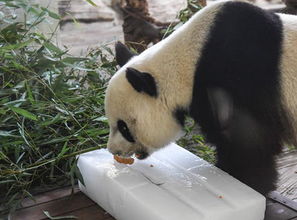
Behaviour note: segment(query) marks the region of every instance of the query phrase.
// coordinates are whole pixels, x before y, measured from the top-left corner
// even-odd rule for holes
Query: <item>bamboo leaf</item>
[[[0,136],[7,137],[12,137],[19,138],[19,136],[15,135],[12,134],[12,131],[6,131],[0,130]]]
[[[20,115],[21,115],[26,118],[36,121],[38,120],[37,117],[37,116],[30,112],[24,109],[17,107],[12,106],[8,106],[12,111]]]
[[[73,167],[75,175],[83,186],[85,186],[85,183],[82,175],[78,166],[77,165],[77,161],[79,157],[79,155],[76,159],[76,160],[73,166],[75,167]]]
[[[99,121],[104,123],[108,123],[108,120],[106,116],[102,116],[98,117],[92,120],[95,121]]]
[[[52,140],[46,141],[44,142],[39,145],[44,145],[56,143],[64,142],[70,138],[71,137],[73,136],[71,135],[72,136],[61,137],[50,139]]]
[[[94,128],[90,129],[86,129],[85,131],[88,135],[92,136],[96,136],[105,135],[109,133],[109,129],[103,129]]]
[[[67,147],[68,145],[68,141],[66,141],[61,151],[58,155],[57,158],[61,158],[67,151],[68,153],[69,148]]]
[[[7,46],[2,47],[2,50],[11,50],[20,49],[25,47],[32,43],[32,42],[35,40],[31,39],[24,42],[21,42],[16,44],[12,44]]]
[[[43,212],[50,220],[54,220],[67,219],[79,219],[77,217],[72,215],[66,216],[64,216],[52,217],[48,211],[43,211]]]
[[[60,20],[61,18],[59,15],[48,9],[43,7],[41,7],[41,9],[47,12],[49,16],[55,19]]]
[[[4,181],[0,181],[0,186],[2,184],[13,183],[16,181],[14,180],[2,180]]]
[[[80,57],[68,57],[64,58],[60,61],[66,64],[72,64],[80,62],[89,60],[88,58]]]
[[[50,42],[45,42],[44,41],[43,46],[49,50],[49,51],[54,52],[58,54],[62,54],[66,53],[59,48]]]
[[[40,124],[42,126],[48,126],[54,124],[60,120],[61,119],[61,115],[59,113],[51,120],[45,121]]]
[[[26,85],[26,90],[28,95],[28,99],[32,105],[35,101],[32,93],[32,91],[27,81],[26,80],[25,87]]]
[[[88,3],[96,7],[97,7],[97,3],[96,5],[92,0],[86,0]]]

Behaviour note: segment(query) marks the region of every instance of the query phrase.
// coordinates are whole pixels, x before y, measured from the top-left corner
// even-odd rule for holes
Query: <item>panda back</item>
[[[211,27],[207,41],[204,46],[201,56],[197,63],[194,81],[193,96],[190,111],[191,116],[200,124],[203,132],[208,133],[210,139],[216,139],[215,134],[217,129],[217,125],[209,98],[209,89],[218,88],[224,91],[232,100],[234,108],[249,115],[262,127],[269,128],[270,134],[274,137],[276,142],[289,134],[288,117],[286,106],[283,104],[282,79],[281,61],[283,56],[282,52],[284,45],[283,37],[284,33],[284,24],[279,15],[264,10],[247,3],[231,1],[224,4],[220,11],[216,16],[215,21]]]

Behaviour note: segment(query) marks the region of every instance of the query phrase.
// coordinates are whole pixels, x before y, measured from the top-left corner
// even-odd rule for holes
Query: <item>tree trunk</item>
[[[133,48],[138,52],[145,50],[150,43],[156,43],[161,40],[162,37],[160,33],[162,29],[167,28],[170,23],[163,23],[158,21],[151,17],[148,8],[148,4],[147,0],[125,0],[121,6],[123,13],[123,21],[124,19],[123,28],[125,44]]]
[[[138,52],[141,52],[146,49],[149,44],[152,43],[154,44],[160,41],[163,37],[163,33],[165,33],[164,29],[167,29],[169,25],[175,25],[179,22],[162,22],[158,21],[152,17],[149,12],[147,0],[121,0],[121,4],[120,8],[122,9],[124,22],[123,24],[123,28],[125,44],[133,48]],[[198,4],[203,7],[206,6],[206,0],[187,0],[189,8],[192,4],[196,5]],[[196,12],[198,10],[195,8]],[[188,3],[191,2],[191,4]]]

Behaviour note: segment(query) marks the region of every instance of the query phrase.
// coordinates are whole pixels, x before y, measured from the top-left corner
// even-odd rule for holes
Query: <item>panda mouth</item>
[[[149,155],[150,154],[146,151],[142,150],[140,151],[136,151],[135,153],[135,157],[140,160],[146,159]]]
[[[121,157],[128,158],[133,157],[134,154],[135,158],[139,159],[140,160],[146,159],[149,155],[150,154],[146,151],[142,150],[140,151],[136,151],[135,153],[131,152],[124,154],[119,154],[121,153],[113,154]]]
[[[135,151],[131,151],[123,153],[124,152],[119,151],[115,153],[112,153],[115,155],[121,157],[127,158],[134,157],[140,160],[146,159],[150,154],[144,149],[140,149],[139,151],[139,149]]]

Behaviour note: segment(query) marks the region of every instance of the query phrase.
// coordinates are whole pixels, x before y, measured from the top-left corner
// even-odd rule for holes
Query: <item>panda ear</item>
[[[143,92],[153,97],[157,97],[157,89],[155,80],[151,75],[151,74],[145,72],[141,72],[133,68],[127,68],[126,73],[126,77],[128,81],[137,92]]]
[[[121,68],[123,66],[134,56],[136,55],[130,51],[125,45],[118,41],[115,46],[116,57],[116,61]]]

